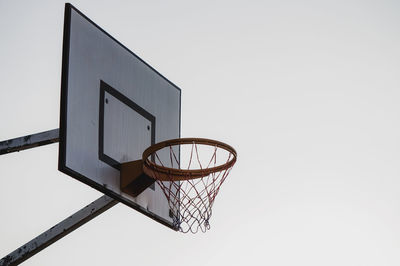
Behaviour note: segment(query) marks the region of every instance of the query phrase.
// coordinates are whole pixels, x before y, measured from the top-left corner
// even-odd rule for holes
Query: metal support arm
[[[60,239],[94,218],[118,203],[119,202],[105,195],[90,204],[80,210],[46,231],[0,260],[0,266],[13,265],[17,265],[21,263]],[[59,141],[59,129],[52,130],[35,134],[8,140],[0,142],[0,155],[23,150],[57,142]]]
[[[0,142],[0,155],[23,150],[27,149],[41,146],[54,143],[59,142],[59,129],[55,129],[43,132],[26,136],[8,140]]]
[[[105,195],[90,204],[51,228],[11,253],[0,260],[0,266],[11,265],[17,265],[21,263],[60,239],[94,218],[118,203],[119,202]]]

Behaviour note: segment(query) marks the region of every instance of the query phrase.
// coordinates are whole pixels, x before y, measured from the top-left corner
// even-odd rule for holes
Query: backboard
[[[169,81],[132,52],[103,30],[70,4],[66,4],[65,11],[61,97],[59,164],[59,170],[139,211],[165,225],[175,229],[167,200],[158,185],[151,186],[135,198],[123,193],[120,188],[120,168],[122,163],[141,159],[142,153],[148,146],[161,141],[180,137],[180,110],[181,92],[179,88]]]

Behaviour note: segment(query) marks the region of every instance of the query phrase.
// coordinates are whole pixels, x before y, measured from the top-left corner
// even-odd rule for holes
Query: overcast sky
[[[136,1],[72,1],[73,5],[182,89],[182,135],[217,139],[234,146],[238,152],[238,161],[216,199],[210,231],[194,235],[178,233],[121,204],[114,207],[28,260],[23,265],[268,265],[280,266],[360,265],[400,265],[400,104],[400,5],[397,1]],[[56,128],[59,124],[59,109],[64,1],[36,1],[0,0],[0,141]],[[0,156],[0,258],[6,255],[99,197],[101,193],[57,171],[58,145],[54,144],[17,153]]]

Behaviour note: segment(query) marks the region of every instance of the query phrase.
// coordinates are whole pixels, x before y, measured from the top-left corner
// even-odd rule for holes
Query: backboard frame
[[[68,92],[69,63],[70,47],[71,14],[72,10],[76,12],[91,24],[115,42],[122,48],[140,61],[160,77],[178,90],[179,94],[179,136],[180,138],[181,126],[181,89],[171,82],[143,60],[113,37],[95,23],[72,5],[67,2],[65,6],[64,29],[63,43],[62,64],[61,93],[60,112],[59,149],[59,160],[58,169],[62,172],[76,179],[134,209],[164,225],[174,230],[178,229],[172,222],[167,220],[162,217],[150,212],[145,208],[134,202],[127,200],[119,194],[112,191],[103,186],[100,185],[89,178],[73,170],[66,165],[67,120]],[[144,109],[143,116],[154,124],[151,129],[152,133],[151,141],[153,145],[155,141],[154,135],[155,131],[155,118],[153,119]],[[111,86],[107,87],[109,84],[103,84],[100,86],[105,86],[108,90],[115,94]],[[140,105],[133,108],[140,110]],[[100,151],[99,149],[99,156],[101,156]],[[99,134],[101,130],[99,126]]]

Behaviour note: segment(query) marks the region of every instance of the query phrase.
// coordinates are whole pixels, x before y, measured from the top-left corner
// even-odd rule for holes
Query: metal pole
[[[105,195],[104,195],[66,219],[46,231],[0,260],[0,266],[11,265],[18,265],[63,237],[70,233],[84,224],[115,205],[119,202],[117,201]]]
[[[21,263],[60,239],[73,231],[94,218],[118,203],[119,202],[105,195],[104,195],[82,209],[67,218],[19,248],[9,254],[0,260],[0,266],[17,265]],[[59,129],[56,129],[0,142],[0,155],[45,145],[58,142],[59,140]]]
[[[43,132],[26,136],[8,140],[0,142],[0,155],[23,150],[27,149],[41,146],[58,142],[59,140],[59,129],[55,129]]]

